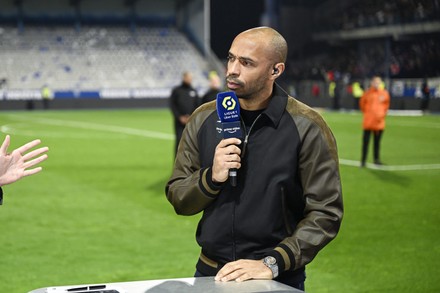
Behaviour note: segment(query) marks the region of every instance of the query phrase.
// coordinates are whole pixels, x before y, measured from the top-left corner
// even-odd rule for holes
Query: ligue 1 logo
[[[220,121],[217,121],[216,128],[218,134],[218,138],[222,139],[226,138],[237,137],[242,137],[241,131],[240,110],[239,100],[234,92],[222,92],[217,94],[216,103],[217,113]]]
[[[222,104],[225,109],[229,111],[230,110],[234,110],[235,106],[236,106],[236,102],[235,101],[231,96],[228,96],[224,98]]]
[[[221,122],[227,122],[240,121],[240,111],[239,102],[237,97],[234,92],[222,92],[217,94],[217,100],[216,98],[217,106],[217,112]]]

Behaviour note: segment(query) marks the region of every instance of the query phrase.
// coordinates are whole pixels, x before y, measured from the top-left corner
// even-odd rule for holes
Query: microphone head
[[[217,112],[219,118],[221,122],[231,122],[240,121],[240,108],[239,101],[234,91],[229,91],[227,92],[221,92],[217,94],[216,104]]]

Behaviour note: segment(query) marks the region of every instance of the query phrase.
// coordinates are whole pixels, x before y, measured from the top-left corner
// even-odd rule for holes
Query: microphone
[[[216,129],[219,138],[237,138],[242,139],[241,125],[240,120],[240,108],[239,101],[235,93],[235,92],[230,91],[228,92],[221,92],[217,94],[216,104],[217,112],[219,119],[220,119],[217,123]],[[237,168],[233,168],[229,170],[229,176],[230,182],[233,187],[237,185]]]

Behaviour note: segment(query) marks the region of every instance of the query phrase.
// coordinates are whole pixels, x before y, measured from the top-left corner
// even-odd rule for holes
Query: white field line
[[[388,125],[394,126],[411,127],[433,128],[440,128],[440,123],[430,122],[425,122],[421,123],[415,122],[413,123],[409,122],[397,121],[399,122],[392,121],[394,122],[388,122]]]
[[[440,169],[440,164],[426,164],[404,165],[377,165],[369,163],[367,163],[365,168],[376,169],[374,170],[393,171],[408,171],[429,170],[436,170]],[[339,159],[340,164],[342,165],[359,167],[360,165],[360,161],[349,160],[345,159]]]
[[[153,138],[169,140],[174,140],[174,135],[160,132],[116,126],[112,126],[101,124],[85,122],[61,120],[57,119],[41,118],[26,119],[21,116],[16,116],[20,120],[30,120],[34,123],[59,126],[66,126],[75,128],[88,129],[133,135],[150,138]],[[366,167],[371,169],[387,171],[406,171],[429,170],[435,170],[440,169],[440,164],[427,164],[405,165],[378,165],[367,163]],[[340,158],[338,162],[342,165],[360,167],[360,161],[349,160]],[[5,134],[9,128],[6,124],[0,128]]]
[[[101,124],[85,122],[77,121],[72,121],[56,119],[42,118],[29,118],[27,119],[20,116],[15,117],[21,120],[26,120],[32,123],[36,123],[48,125],[63,126],[83,129],[103,131],[110,132],[126,134],[144,137],[150,138],[154,138],[168,140],[175,140],[175,135],[160,132],[131,128],[127,127],[115,126]],[[4,125],[6,126],[2,126],[2,132],[4,128],[9,129],[9,125]]]

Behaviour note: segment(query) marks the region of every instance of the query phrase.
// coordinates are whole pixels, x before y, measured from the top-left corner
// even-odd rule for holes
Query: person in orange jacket
[[[390,103],[390,96],[387,90],[384,89],[382,79],[378,76],[374,76],[371,80],[371,87],[366,91],[364,93],[360,99],[359,103],[360,109],[363,114],[363,138],[362,153],[361,166],[364,168],[368,151],[368,147],[371,133],[373,133],[374,141],[374,163],[377,165],[382,165],[379,154],[380,154],[380,142],[385,126],[385,119]]]

